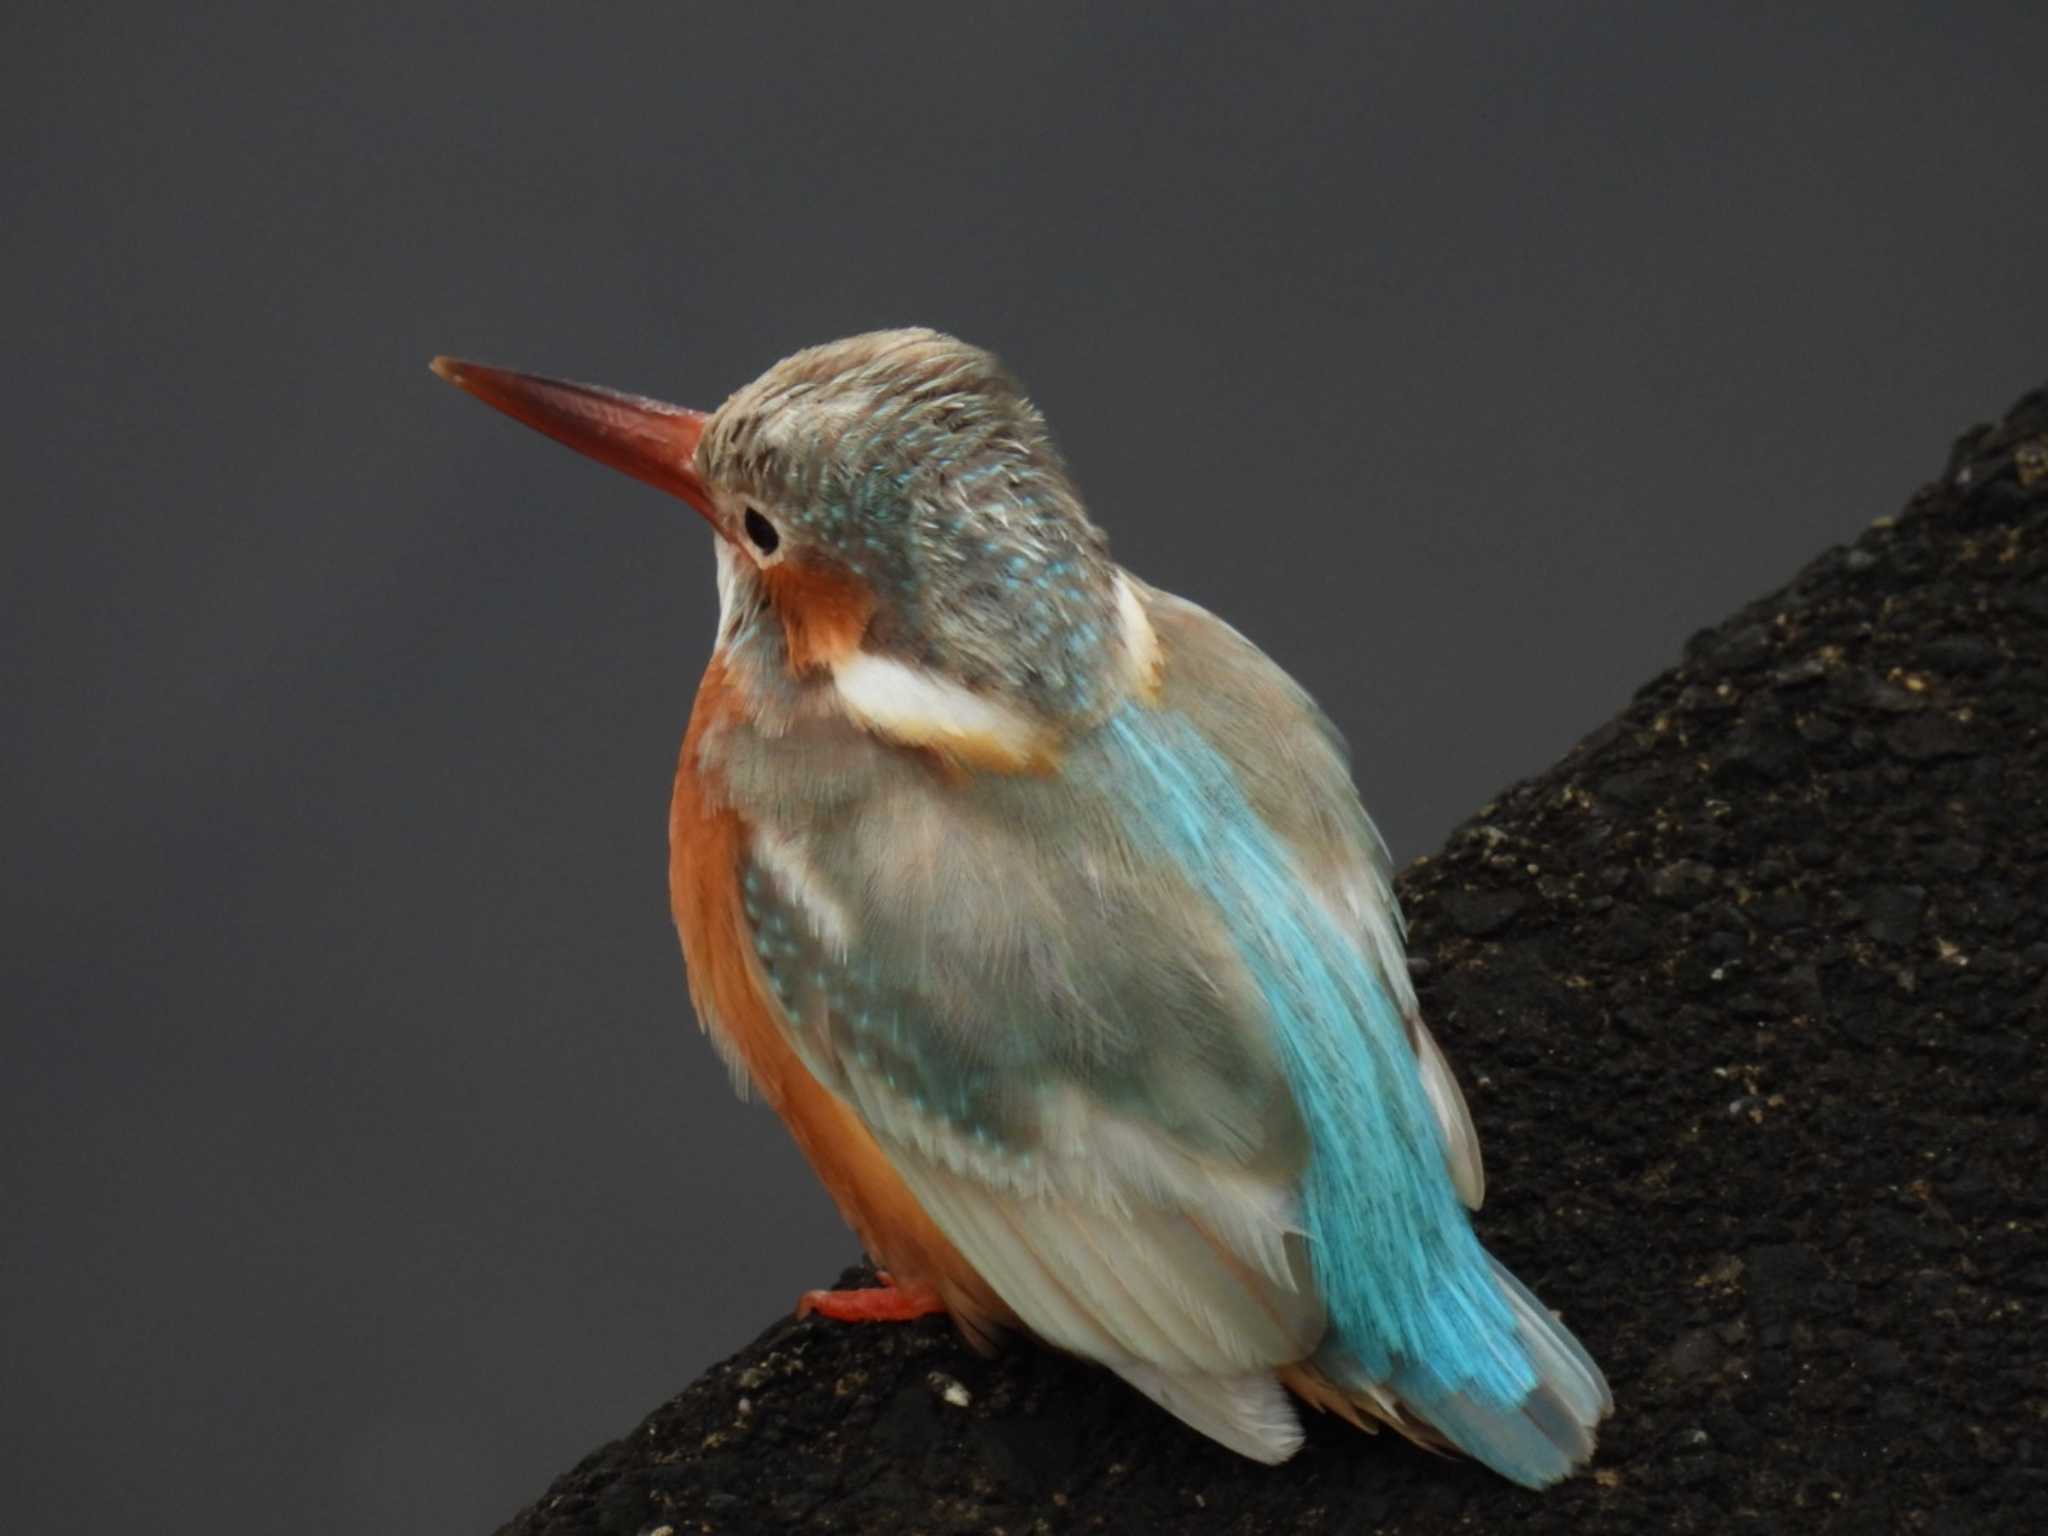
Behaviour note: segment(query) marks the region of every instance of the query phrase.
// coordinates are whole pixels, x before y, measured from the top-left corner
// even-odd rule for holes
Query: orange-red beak
[[[709,414],[596,386],[530,375],[447,357],[435,357],[430,366],[436,374],[497,409],[577,451],[680,498],[717,525],[714,503],[694,467],[695,453]]]

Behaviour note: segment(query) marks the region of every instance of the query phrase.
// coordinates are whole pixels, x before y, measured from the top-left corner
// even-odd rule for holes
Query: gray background
[[[1903,500],[1958,429],[2048,375],[2048,203],[2042,196],[2048,6],[1707,7],[1370,5],[1338,21],[1282,8],[1020,6],[45,6],[5,24],[7,558],[0,579],[7,690],[6,1070],[0,1076],[0,1494],[9,1528],[479,1533],[837,1270],[854,1248],[768,1114],[738,1104],[691,1022],[664,903],[664,801],[714,609],[707,535],[686,510],[511,426],[427,375],[437,350],[590,378],[706,406],[795,346],[883,324],[930,322],[997,348],[1038,394],[1128,564],[1226,614],[1305,680],[1353,738],[1369,800],[1403,859],[1601,721],[1700,627]]]

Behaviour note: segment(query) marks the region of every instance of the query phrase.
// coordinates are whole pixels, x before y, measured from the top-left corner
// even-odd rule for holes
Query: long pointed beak
[[[709,414],[596,386],[530,375],[443,356],[432,359],[431,371],[493,407],[573,449],[684,500],[717,526],[717,515],[707,487],[694,468],[694,457]]]

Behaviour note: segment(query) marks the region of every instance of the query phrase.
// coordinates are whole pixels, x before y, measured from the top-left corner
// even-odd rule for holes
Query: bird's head
[[[503,411],[576,449],[680,497],[708,520],[718,536],[725,645],[765,633],[770,664],[884,736],[991,766],[1028,766],[1055,757],[1060,739],[1156,683],[1157,650],[1141,604],[1085,510],[1039,412],[993,355],[931,330],[872,332],[786,357],[710,415],[614,391],[437,358],[434,371]]]

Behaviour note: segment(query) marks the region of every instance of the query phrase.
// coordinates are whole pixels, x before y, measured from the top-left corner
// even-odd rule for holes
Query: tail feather
[[[1612,1394],[1603,1373],[1576,1336],[1511,1272],[1489,1255],[1495,1277],[1508,1297],[1515,1314],[1518,1331],[1545,1386],[1556,1391],[1568,1412],[1579,1422],[1591,1428],[1613,1410]]]
[[[1433,1372],[1398,1368],[1386,1383],[1366,1382],[1342,1355],[1318,1359],[1319,1371],[1366,1413],[1427,1444],[1416,1428],[1432,1429],[1443,1441],[1525,1487],[1540,1488],[1559,1482],[1593,1455],[1598,1425],[1612,1410],[1612,1396],[1603,1374],[1577,1338],[1517,1279],[1494,1259],[1491,1271],[1510,1307],[1517,1340],[1535,1377],[1535,1386],[1516,1403],[1496,1401],[1472,1391],[1448,1391]],[[1386,1412],[1389,1395],[1398,1401],[1399,1416]]]
[[[1374,1384],[1352,1375],[1340,1384],[1313,1359],[1283,1368],[1277,1375],[1284,1386],[1304,1402],[1321,1412],[1332,1412],[1363,1433],[1376,1434],[1384,1424],[1417,1446],[1435,1454],[1444,1454],[1451,1449],[1449,1442],[1429,1424],[1405,1412],[1399,1399],[1385,1386]]]

